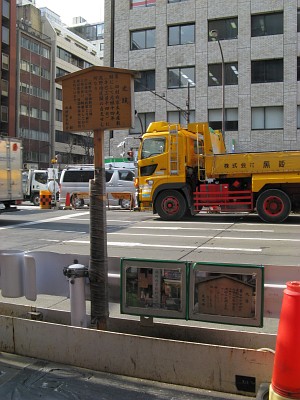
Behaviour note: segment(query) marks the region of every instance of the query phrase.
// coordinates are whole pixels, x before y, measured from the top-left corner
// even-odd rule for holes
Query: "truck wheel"
[[[289,216],[291,209],[291,201],[287,194],[281,190],[275,189],[269,189],[260,194],[257,200],[256,205],[257,212],[259,216],[263,221],[268,222],[278,223],[283,221]]]
[[[164,220],[180,220],[186,213],[187,209],[187,205],[184,197],[179,191],[173,190],[168,190],[166,191],[160,192],[155,201],[155,207],[157,211],[159,216]]]
[[[31,201],[35,206],[39,206],[40,204],[40,198],[39,194],[35,194],[34,196],[33,194]]]

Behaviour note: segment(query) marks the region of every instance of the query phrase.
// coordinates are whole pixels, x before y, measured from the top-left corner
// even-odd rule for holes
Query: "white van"
[[[59,188],[59,200],[61,207],[66,201],[67,192],[70,196],[70,202],[73,206],[77,207],[85,204],[89,205],[89,198],[87,194],[89,193],[89,181],[94,178],[94,167],[88,166],[73,166],[65,169],[61,172]],[[106,187],[106,191],[109,205],[119,205],[123,208],[127,209],[131,207],[131,203],[130,199],[122,199],[114,198],[111,193],[117,193],[128,192],[132,194],[132,198],[134,199],[135,193],[134,181],[135,175],[134,170],[127,168],[105,168]],[[76,196],[77,193],[86,194],[85,196]]]

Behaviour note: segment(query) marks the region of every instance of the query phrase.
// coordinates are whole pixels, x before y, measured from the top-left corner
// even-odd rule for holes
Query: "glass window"
[[[63,121],[62,110],[56,109],[56,121],[62,122]]]
[[[211,64],[209,65],[208,66],[208,85],[211,86],[218,86],[222,85],[222,64]],[[224,78],[225,85],[237,85],[238,83],[238,63],[234,62],[235,63],[225,63],[224,68],[225,80]]]
[[[178,123],[181,125],[187,125],[187,120],[188,116],[187,113],[179,111],[168,111],[167,114],[167,121],[171,123]],[[189,122],[195,122],[195,112],[194,110],[190,110],[189,118]]]
[[[174,3],[183,2],[187,0],[168,0],[168,3]]]
[[[182,68],[172,68],[168,69],[168,88],[178,88],[187,87],[189,83],[190,86],[195,86],[195,67],[184,67]]]
[[[2,53],[2,69],[7,70],[9,70],[9,55],[8,55],[4,53]]]
[[[56,99],[62,101],[62,89],[58,88],[56,88]]]
[[[156,0],[131,0],[131,8],[142,7],[146,7],[155,6],[156,4]]]
[[[228,131],[234,131],[238,130],[238,109],[236,108],[226,108],[225,111],[225,130]],[[217,130],[222,130],[222,109],[212,109],[208,111],[209,121],[209,125],[212,129]]]
[[[300,106],[297,106],[297,127],[299,130],[300,126]]]
[[[234,18],[230,18],[214,20],[208,21],[208,40],[213,41],[217,39],[211,35],[211,31],[217,31],[218,37],[219,40],[236,39],[238,36],[238,18],[236,17]]]
[[[283,11],[278,13],[274,13],[254,15],[251,16],[251,36],[254,37],[270,35],[283,34]]]
[[[300,32],[300,9],[298,9],[297,12],[297,32]]]
[[[109,183],[112,178],[113,174],[113,170],[105,170],[106,182],[107,183],[108,181]],[[93,179],[92,177],[91,179]]]
[[[134,91],[137,92],[147,91],[151,90],[155,90],[155,70],[151,70],[147,71],[140,71],[140,78],[134,80]]]
[[[94,178],[94,171],[92,170],[81,170],[75,171],[70,170],[65,172],[63,176],[63,182],[89,182],[90,180]]]
[[[1,79],[1,95],[8,96],[8,81],[3,79]]]
[[[144,133],[147,129],[150,123],[154,122],[155,120],[155,114],[154,112],[151,112],[147,113],[136,113],[134,123],[134,128],[130,129],[130,134],[140,134]]]
[[[7,27],[3,26],[2,27],[2,42],[5,44],[9,45],[9,29]]]
[[[118,173],[119,176],[118,177],[119,180],[128,181],[134,181],[135,176],[133,172],[129,170],[119,170]]]
[[[252,108],[252,130],[273,129],[283,129],[283,106],[275,106],[273,107],[262,107]]]
[[[300,81],[300,59],[298,56],[297,61],[297,81]]]
[[[141,156],[142,160],[143,159],[150,157],[154,155],[161,154],[166,151],[165,150],[165,138],[148,138],[150,139],[145,139],[143,142]]]
[[[10,18],[10,14],[9,1],[5,0],[3,0],[2,5],[2,15],[7,18]]]
[[[194,43],[195,41],[195,24],[186,24],[188,25],[184,25],[170,26],[168,29],[168,45],[172,46],[173,45],[180,45]]]
[[[6,106],[1,106],[1,121],[4,122],[8,122],[8,107]]]
[[[283,59],[278,59],[276,60],[268,60],[252,61],[251,66],[251,82],[254,83],[280,82],[284,81],[283,80]]]
[[[156,47],[155,46],[155,29],[149,29],[145,30],[135,31],[131,32],[131,50],[137,50]]]

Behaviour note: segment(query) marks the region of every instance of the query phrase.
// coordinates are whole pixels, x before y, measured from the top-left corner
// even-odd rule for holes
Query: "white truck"
[[[20,204],[23,200],[22,181],[22,142],[16,138],[0,137],[0,213],[12,211],[17,211],[16,205]]]
[[[40,204],[40,191],[48,190],[48,170],[30,170],[32,169],[23,172],[23,190],[24,200],[32,202],[34,205],[39,206]]]
[[[58,176],[58,169],[49,168],[46,170],[35,170],[31,169],[23,172],[23,192],[24,200],[32,202],[34,205],[39,206],[40,204],[40,191],[48,191],[58,193],[58,182],[57,184]]]

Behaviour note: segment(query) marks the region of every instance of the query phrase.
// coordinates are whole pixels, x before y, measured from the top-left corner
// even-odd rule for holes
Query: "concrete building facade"
[[[300,0],[221,0],[147,0],[143,1],[129,0],[123,1],[105,0],[105,42],[104,65],[141,71],[141,80],[135,84],[135,108],[139,116],[134,129],[128,132],[115,132],[105,147],[114,155],[118,155],[117,144],[125,137],[137,137],[140,133],[141,120],[144,129],[151,120],[166,120],[185,124],[187,120],[185,111],[189,111],[189,121],[209,121],[212,128],[221,129],[224,123],[227,152],[300,149],[300,15]],[[128,138],[129,145],[135,141]]]
[[[62,110],[62,90],[60,85],[55,82],[56,78],[75,71],[95,65],[102,65],[101,53],[97,51],[96,46],[70,31],[62,22],[60,16],[47,8],[39,9],[35,7],[35,0],[17,0],[17,41],[13,51],[17,56],[17,61],[14,73],[17,79],[14,88],[14,96],[16,103],[15,136],[22,138],[24,150],[24,168],[45,168],[51,166],[51,160],[55,155],[60,154],[61,163],[91,163],[93,159],[93,132],[80,132],[72,133],[63,131]]]
[[[0,3],[0,47],[1,65],[0,72],[1,76],[0,95],[0,136],[15,136],[15,119],[16,115],[15,111],[16,101],[15,97],[16,89],[16,77],[15,73],[16,67],[16,55],[15,51],[16,45],[16,4],[15,0],[2,0]]]

